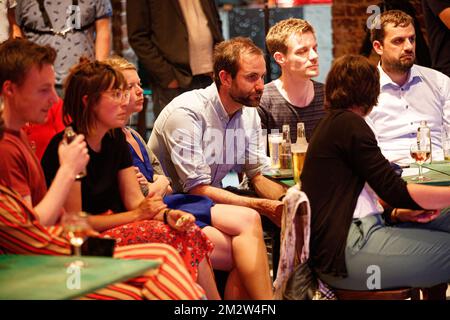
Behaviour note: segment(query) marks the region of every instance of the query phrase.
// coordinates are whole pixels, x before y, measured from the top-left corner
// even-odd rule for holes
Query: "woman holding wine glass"
[[[88,220],[94,230],[102,232],[126,225],[128,230],[115,238],[118,245],[124,245],[153,242],[166,243],[177,249],[184,259],[186,266],[194,280],[198,280],[209,295],[209,287],[215,287],[212,272],[208,264],[208,257],[213,247],[211,243],[199,228],[194,225],[195,218],[188,213],[178,210],[169,210],[163,202],[161,197],[152,193],[145,197],[141,193],[135,174],[127,144],[121,128],[125,121],[130,92],[126,88],[126,82],[121,73],[104,63],[84,60],[72,69],[67,79],[63,110],[65,121],[71,119],[70,123],[75,132],[85,134],[90,160],[86,168],[87,175],[74,183],[63,208],[69,212],[85,211],[90,214]],[[52,139],[45,152],[41,162],[48,184],[52,181],[59,164],[57,149],[65,134],[61,132]],[[135,234],[132,241],[129,240],[129,233]]]
[[[317,126],[310,142],[301,176],[302,188],[309,198],[311,207],[311,228],[310,255],[311,263],[321,279],[333,287],[354,290],[368,290],[368,284],[373,270],[380,270],[381,274],[376,289],[385,289],[403,287],[428,288],[450,281],[450,215],[447,209],[440,211],[450,205],[450,188],[407,183],[399,177],[380,151],[374,134],[364,119],[376,104],[380,89],[378,68],[361,56],[347,55],[336,59],[327,77],[325,90],[327,114]],[[386,207],[381,207],[380,203],[384,203]]]

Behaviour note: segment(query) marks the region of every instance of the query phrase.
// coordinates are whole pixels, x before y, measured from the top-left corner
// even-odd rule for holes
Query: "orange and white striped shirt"
[[[115,249],[114,257],[122,259],[148,259],[157,260],[162,264],[156,269],[152,269],[141,276],[130,280],[125,283],[114,284],[90,294],[83,298],[90,299],[112,300],[119,299],[131,299],[140,300],[144,299],[159,300],[189,300],[204,299],[204,290],[194,282],[177,251],[168,245],[152,243],[150,244],[140,244],[120,247]],[[0,254],[18,254],[69,255],[71,251],[69,241],[62,236],[62,226],[45,227],[40,224],[39,218],[31,207],[23,200],[19,194],[0,185]]]

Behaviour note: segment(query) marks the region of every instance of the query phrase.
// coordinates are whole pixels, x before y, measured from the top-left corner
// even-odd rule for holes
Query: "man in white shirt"
[[[409,153],[410,145],[416,141],[418,128],[421,120],[426,120],[431,130],[432,150],[432,160],[443,160],[443,155],[441,139],[441,131],[444,124],[448,124],[450,119],[450,78],[440,72],[414,64],[415,56],[415,32],[412,18],[400,10],[392,10],[381,13],[379,27],[374,27],[371,31],[371,36],[374,49],[381,58],[379,67],[381,92],[378,99],[378,103],[366,119],[377,137],[381,150],[386,158],[392,162],[405,163],[413,162]]]

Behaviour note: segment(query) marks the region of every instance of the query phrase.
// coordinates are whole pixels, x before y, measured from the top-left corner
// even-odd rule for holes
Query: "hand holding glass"
[[[431,146],[429,142],[430,141],[424,141],[421,143],[418,142],[413,144],[410,147],[410,154],[411,156],[415,161],[419,168],[419,174],[418,176],[413,178],[412,180],[417,181],[425,181],[430,180],[430,179],[423,176],[422,171],[422,167],[423,163],[429,159],[431,154]]]

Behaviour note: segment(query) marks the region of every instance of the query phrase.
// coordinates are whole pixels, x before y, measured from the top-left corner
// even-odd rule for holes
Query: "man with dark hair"
[[[260,121],[256,108],[259,104],[264,86],[264,78],[266,71],[263,52],[248,38],[235,38],[216,45],[214,52],[214,67],[215,83],[204,89],[187,92],[174,99],[162,112],[156,121],[148,144],[159,160],[164,171],[172,180],[174,191],[207,196],[217,203],[238,205],[253,208],[279,226],[282,212],[282,203],[278,200],[284,193],[284,188],[260,174],[267,164],[267,157],[259,147],[262,138]],[[222,189],[221,180],[232,170],[245,173],[253,184],[260,198],[253,198],[237,195]]]
[[[55,76],[53,65],[56,55],[55,50],[48,46],[41,46],[24,39],[8,40],[0,45],[0,94],[4,103],[3,113],[5,125],[5,137],[0,143],[0,148],[2,152],[0,159],[0,184],[11,187],[20,194],[29,205],[35,209],[43,225],[50,225],[55,223],[60,211],[77,174],[84,168],[89,159],[83,135],[78,135],[74,141],[68,145],[62,144],[59,148],[59,154],[61,165],[53,183],[47,193],[44,176],[41,166],[30,146],[22,127],[28,122],[35,123],[43,123],[48,115],[48,111],[58,98],[54,88],[55,82]]]
[[[450,78],[440,72],[414,64],[415,56],[416,37],[412,18],[403,12],[396,9],[382,13],[379,22],[375,22],[371,34],[374,49],[381,59],[379,67],[381,92],[378,100],[378,104],[367,118],[368,123],[373,128],[384,156],[389,160],[395,162],[411,162],[409,151],[411,144],[416,141],[417,131],[420,121],[426,120],[431,130],[432,150],[433,161],[443,159],[441,136],[442,126],[450,123]]]
[[[416,34],[416,63],[422,66],[431,67],[431,59],[429,49],[422,32],[421,26],[417,16],[416,10],[414,6],[410,0],[384,0],[376,4],[382,13],[389,10],[399,10],[404,12],[412,17],[414,21],[414,25]],[[374,53],[372,43],[370,38],[371,36],[371,29],[366,28],[366,35],[363,41],[362,45],[359,53],[367,57],[371,57],[371,54]]]
[[[450,77],[450,0],[422,0],[422,4],[425,21],[427,29],[431,52],[432,66],[435,69],[440,71]]]

